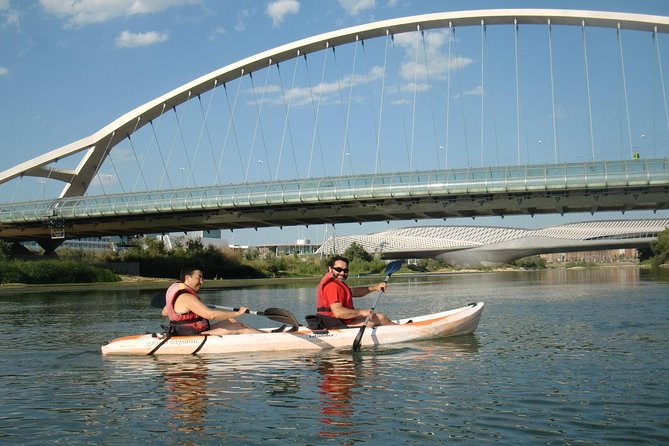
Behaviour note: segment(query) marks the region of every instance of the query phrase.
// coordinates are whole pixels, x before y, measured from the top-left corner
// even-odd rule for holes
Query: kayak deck
[[[151,333],[117,338],[102,346],[101,350],[103,355],[168,355],[219,354],[241,352],[267,352],[297,350],[317,350],[350,347],[359,331],[359,327],[313,331],[301,325],[297,331],[272,332],[273,328],[261,329],[267,333],[228,335],[167,336],[162,333]],[[380,326],[366,329],[362,339],[361,346],[372,346],[456,336],[473,333],[478,325],[484,304],[480,302],[470,304],[464,307],[438,313],[397,320],[398,325]]]

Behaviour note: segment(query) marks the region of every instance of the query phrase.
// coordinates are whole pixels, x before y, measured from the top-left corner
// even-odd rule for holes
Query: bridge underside
[[[58,239],[72,239],[113,235],[128,235],[176,232],[197,230],[278,227],[284,226],[426,219],[518,215],[553,214],[614,211],[621,212],[641,210],[656,210],[669,208],[669,187],[662,185],[656,186],[652,186],[599,189],[590,189],[516,193],[476,194],[465,194],[394,199],[341,200],[334,204],[314,202],[298,204],[285,204],[258,206],[231,206],[205,210],[174,211],[158,213],[145,213],[102,218],[70,219],[45,218],[41,221],[25,223],[0,224],[0,237],[7,241],[34,241],[50,243],[56,233]]]
[[[562,241],[558,242],[527,238],[517,242],[501,243],[491,248],[482,247],[446,252],[428,256],[428,258],[435,258],[456,266],[468,266],[472,265],[491,266],[509,263],[522,258],[543,254],[570,252],[593,251],[628,248],[634,248],[639,249],[648,248],[654,239],[625,239],[601,241]]]

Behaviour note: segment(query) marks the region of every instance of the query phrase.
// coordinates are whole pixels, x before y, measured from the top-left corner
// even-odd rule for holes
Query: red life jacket
[[[335,317],[331,310],[331,304],[336,303],[341,303],[344,308],[354,309],[352,295],[350,287],[340,280],[334,278],[329,271],[322,279],[317,288],[317,313],[320,314]],[[354,320],[352,319],[340,319],[347,324]],[[326,285],[329,290],[325,291]]]
[[[179,296],[184,293],[192,294],[197,297],[197,295],[193,289],[181,282],[178,282],[171,285],[166,292],[166,304],[168,315],[170,322],[178,325],[181,327],[189,327],[197,331],[203,331],[208,330],[210,326],[208,320],[201,317],[191,311],[181,314],[177,313],[174,309],[174,304]]]

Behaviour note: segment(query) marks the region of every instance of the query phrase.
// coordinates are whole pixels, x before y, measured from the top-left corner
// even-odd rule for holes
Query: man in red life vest
[[[386,284],[382,282],[376,285],[351,288],[344,282],[348,276],[348,259],[342,256],[335,256],[329,261],[328,270],[317,287],[317,314],[334,317],[339,319],[348,326],[361,326],[371,311],[370,309],[360,310],[354,308],[352,298],[364,296],[374,291],[386,291]],[[381,313],[374,312],[371,319],[371,325],[391,325],[395,323]]]
[[[236,321],[234,318],[245,313],[248,308],[242,307],[236,312],[210,308],[202,302],[197,294],[203,282],[203,272],[197,268],[187,267],[182,272],[182,281],[172,284],[166,292],[166,304],[162,311],[162,315],[170,318],[170,324],[175,330],[178,335],[206,334],[221,335],[249,333],[266,333]],[[215,323],[210,323],[210,320],[219,320]]]

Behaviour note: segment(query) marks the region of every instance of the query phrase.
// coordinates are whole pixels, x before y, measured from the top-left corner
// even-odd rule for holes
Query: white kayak
[[[162,333],[134,335],[118,338],[101,347],[102,355],[159,355],[220,354],[242,352],[268,352],[298,350],[319,350],[351,347],[361,328],[357,327],[340,329],[312,330],[300,325],[295,331],[272,332],[273,328],[262,329],[268,333],[261,334],[173,336],[169,337]],[[478,325],[484,304],[480,302],[452,310],[394,321],[399,325],[388,325],[365,329],[361,342],[362,347],[367,347],[463,335],[473,333]]]

